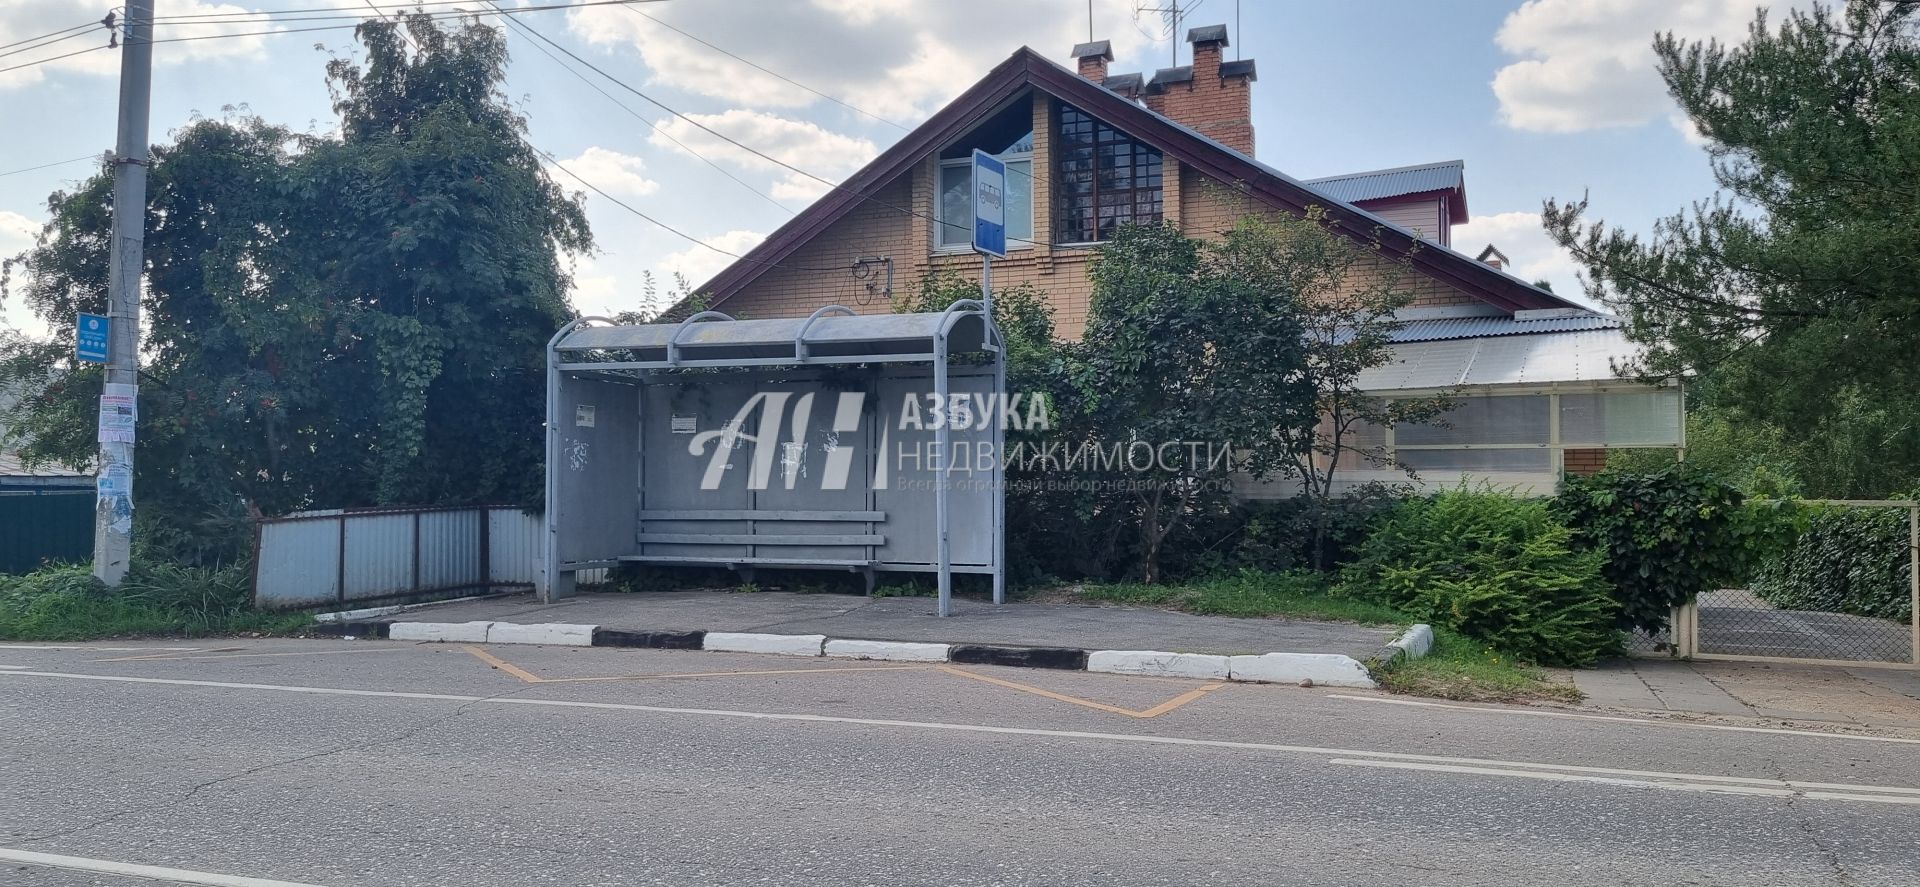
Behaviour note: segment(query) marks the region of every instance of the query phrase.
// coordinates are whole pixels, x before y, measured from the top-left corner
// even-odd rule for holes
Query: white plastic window
[[[936,249],[962,249],[972,246],[973,219],[970,160],[947,160],[940,167],[938,221],[934,223]],[[1006,159],[1006,235],[1009,249],[1027,248],[1033,238],[1032,160],[1029,154],[1017,159]]]
[[[1546,395],[1514,395],[1510,396],[1465,396],[1453,400],[1453,407],[1438,417],[1435,424],[1404,424],[1396,427],[1396,443],[1401,446],[1528,444],[1544,446],[1550,443],[1550,397]]]
[[[1682,408],[1680,392],[1672,387],[1642,391],[1560,395],[1560,442],[1566,446],[1679,446],[1682,441]]]

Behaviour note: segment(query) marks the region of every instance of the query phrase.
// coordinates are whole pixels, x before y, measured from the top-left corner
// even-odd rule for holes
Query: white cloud
[[[593,145],[574,158],[561,161],[562,165],[582,178],[615,195],[636,197],[650,195],[659,190],[659,183],[644,176],[645,163],[642,158],[599,147]]]
[[[44,337],[49,328],[21,301],[26,282],[23,271],[16,267],[9,285],[10,297],[0,307],[0,326],[14,329],[36,337]],[[42,226],[40,222],[16,212],[0,209],[0,259],[10,259],[31,247]]]
[[[1529,0],[1506,18],[1496,36],[1498,46],[1519,59],[1498,70],[1492,82],[1503,123],[1521,130],[1558,133],[1640,125],[1672,115],[1673,105],[1655,68],[1652,44],[1655,33],[1670,31],[1687,40],[1740,40],[1753,19],[1757,0]]]
[[[567,16],[573,33],[598,47],[636,47],[651,73],[649,82],[751,108],[801,108],[825,100],[663,27],[662,22],[880,116],[911,124],[974,82],[1022,42],[1061,62],[1071,46],[1087,38],[1086,0],[710,0],[694,4],[658,4],[641,9],[606,6],[572,9]],[[1095,0],[1095,27],[1123,59],[1150,42],[1133,24],[1135,0]]]
[[[257,18],[180,18],[157,23],[156,39],[248,34],[211,39],[191,39],[165,44],[166,50],[154,52],[155,65],[179,65],[223,58],[261,58],[266,37],[254,32],[285,29],[267,25]],[[78,25],[107,8],[76,4],[70,0],[8,0],[0,5],[0,45],[26,41],[40,43],[36,38]],[[115,75],[120,68],[119,50],[99,49],[0,74],[0,90],[37,84],[53,72],[72,72],[93,75]],[[107,45],[110,36],[103,24],[72,37],[58,35],[58,42],[46,43],[0,60],[0,67],[9,67]],[[246,7],[231,4],[199,2],[195,0],[173,0],[164,5],[164,16],[212,16],[250,12]]]
[[[575,261],[572,271],[573,286],[570,295],[570,301],[575,311],[582,315],[610,316],[624,311],[640,309],[638,294],[625,298],[616,276],[603,271],[593,258],[580,258]]]
[[[832,187],[816,178],[792,171],[796,168],[836,183],[872,159],[879,150],[870,140],[835,133],[813,123],[745,109],[732,109],[719,114],[691,114],[684,118],[668,118],[648,139],[654,146],[683,153],[695,152],[709,159],[754,172],[770,172],[780,176],[769,192],[777,199],[810,200]],[[739,148],[713,133],[718,133],[757,150],[758,154]]]
[[[699,245],[689,245],[686,249],[666,255],[660,262],[662,286],[671,285],[672,274],[677,273],[685,277],[689,286],[698,287],[735,260],[733,257]],[[723,234],[704,239],[703,243],[735,255],[739,255],[756,246],[765,238],[765,234],[747,230],[732,230]]]
[[[1572,257],[1548,237],[1541,224],[1541,215],[1536,212],[1513,211],[1474,216],[1468,223],[1454,227],[1451,232],[1453,249],[1475,257],[1488,243],[1496,247],[1511,260],[1512,265],[1504,270],[1529,282],[1545,280],[1550,283],[1555,294],[1585,303],[1582,287],[1577,276],[1578,266]]]

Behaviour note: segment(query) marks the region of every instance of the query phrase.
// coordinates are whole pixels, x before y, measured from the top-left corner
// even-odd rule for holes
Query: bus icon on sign
[[[972,155],[972,166],[974,229],[973,245],[976,252],[1000,258],[1006,258],[1004,189],[1005,191],[1005,162],[976,148]]]

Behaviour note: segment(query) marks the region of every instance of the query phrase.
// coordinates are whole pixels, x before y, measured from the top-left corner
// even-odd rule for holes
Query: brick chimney
[[[1251,117],[1251,83],[1257,78],[1253,60],[1223,61],[1223,50],[1230,44],[1225,24],[1193,28],[1186,37],[1192,45],[1193,63],[1189,66],[1164,69],[1156,72],[1143,91],[1149,108],[1250,156],[1254,154],[1254,135]]]
[[[1101,40],[1076,45],[1072,51],[1072,57],[1077,60],[1079,75],[1096,83],[1103,83],[1107,76],[1108,64],[1113,58],[1109,41]]]

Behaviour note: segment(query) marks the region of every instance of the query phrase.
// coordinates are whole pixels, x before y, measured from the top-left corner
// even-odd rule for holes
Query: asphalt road
[[[1526,709],[1411,704],[1382,694],[980,667],[912,666],[709,653],[324,641],[244,641],[39,648],[0,645],[0,885],[38,887],[172,883],[341,887],[700,884],[945,885],[1357,885],[1912,885],[1920,882],[1920,741],[1580,716]]]

